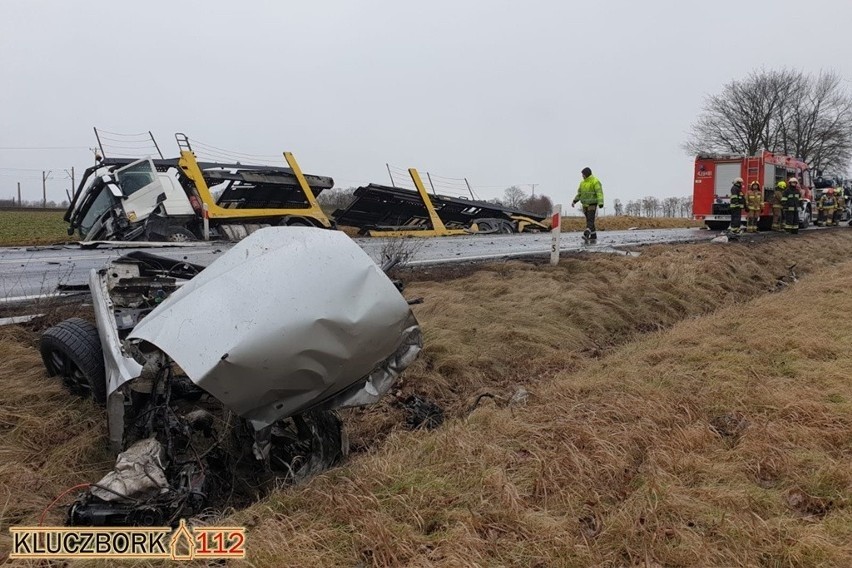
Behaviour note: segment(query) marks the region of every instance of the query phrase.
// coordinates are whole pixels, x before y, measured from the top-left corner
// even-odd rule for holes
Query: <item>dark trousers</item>
[[[788,208],[784,210],[785,223],[785,227],[784,227],[786,231],[794,234],[798,233],[799,227],[799,213],[798,208]]]
[[[735,209],[731,208],[731,217],[730,226],[731,230],[736,232],[740,230],[742,218],[741,215],[741,209],[737,208]]]
[[[586,220],[586,229],[589,233],[589,238],[596,238],[596,234],[595,219],[598,206],[596,205],[590,205],[586,206],[583,206],[583,208]]]

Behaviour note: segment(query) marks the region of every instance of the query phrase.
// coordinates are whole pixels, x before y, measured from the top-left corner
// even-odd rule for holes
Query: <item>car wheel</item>
[[[166,237],[166,241],[171,242],[192,242],[197,240],[195,236],[192,232],[187,229],[183,227],[176,227],[169,229]]]
[[[97,402],[102,403],[106,402],[106,377],[103,353],[97,328],[88,321],[78,318],[70,318],[45,331],[40,338],[40,353],[49,376],[59,376],[71,391],[82,396],[93,398]]]
[[[808,228],[812,221],[812,216],[810,210],[806,210],[802,215],[802,219],[800,220],[799,227],[802,229]]]

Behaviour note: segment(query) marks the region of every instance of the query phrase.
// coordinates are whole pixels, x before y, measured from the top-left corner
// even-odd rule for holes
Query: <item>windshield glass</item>
[[[125,196],[129,196],[138,191],[157,181],[157,177],[156,171],[150,161],[144,160],[118,170],[117,175],[121,189]]]
[[[94,224],[112,205],[112,196],[106,185],[101,187],[100,192],[91,203],[85,215],[80,222],[79,228],[81,236],[85,237]]]

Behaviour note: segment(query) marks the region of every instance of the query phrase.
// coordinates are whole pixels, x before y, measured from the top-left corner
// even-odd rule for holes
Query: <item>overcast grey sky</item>
[[[372,182],[388,183],[385,162],[450,177],[467,176],[482,197],[498,197],[507,185],[537,183],[537,191],[569,204],[584,166],[590,166],[604,183],[608,211],[614,198],[626,200],[646,195],[681,196],[692,192],[692,160],[679,148],[704,96],[756,68],[789,66],[813,72],[832,68],[852,80],[852,4],[849,0],[773,1],[602,0],[590,1],[331,1],[76,1],[0,0],[0,197],[13,196],[18,179],[23,183],[25,199],[40,199],[41,168],[54,170],[48,198],[61,200],[68,185],[63,169],[91,165],[92,125],[118,132],[153,131],[167,155],[177,154],[172,134],[178,130],[209,144],[246,153],[267,155],[292,150],[306,172],[332,176],[341,187]],[[9,150],[24,147],[77,147],[59,150]]]

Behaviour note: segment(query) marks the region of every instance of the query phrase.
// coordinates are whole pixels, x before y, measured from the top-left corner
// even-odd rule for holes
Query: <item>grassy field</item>
[[[25,209],[23,210],[0,210],[0,246],[36,245],[60,243],[75,239],[67,234],[67,224],[63,219],[64,212],[52,210]]]
[[[405,432],[393,401],[345,415],[355,453],[348,463],[301,486],[282,490],[222,521],[249,526],[249,560],[256,566],[741,566],[847,566],[852,553],[852,441],[852,384],[848,380],[852,323],[846,315],[852,307],[852,232],[841,229],[747,243],[654,246],[635,258],[602,256],[566,258],[556,267],[517,262],[494,264],[467,273],[425,272],[408,275],[407,295],[426,297],[416,311],[425,331],[426,350],[398,386],[403,395],[414,392],[438,399],[447,410],[449,421],[436,432]],[[113,464],[104,451],[104,413],[91,403],[68,397],[56,381],[45,378],[35,346],[38,330],[53,322],[44,320],[34,328],[0,327],[0,486],[8,492],[0,507],[0,560],[8,545],[8,525],[36,522],[44,507],[65,488],[102,476]],[[531,392],[526,405],[508,404],[520,386]],[[53,523],[63,520],[60,506],[46,517]]]
[[[633,228],[639,229],[695,228],[703,226],[703,222],[685,218],[657,217],[615,216],[603,216],[596,219],[596,229],[601,230],[625,230]],[[573,216],[562,218],[562,232],[577,231],[585,230],[585,217]]]

